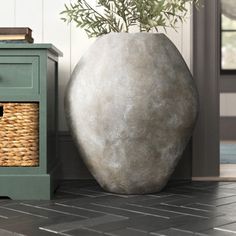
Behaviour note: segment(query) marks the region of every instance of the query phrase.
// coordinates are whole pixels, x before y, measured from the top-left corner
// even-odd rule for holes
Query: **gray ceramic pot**
[[[163,34],[139,33],[135,34],[119,33],[113,33],[98,38],[76,66],[68,86],[65,104],[67,119],[76,144],[80,150],[84,161],[94,177],[103,188],[111,192],[129,194],[142,194],[160,191],[164,187],[175,168],[185,148],[192,133],[198,110],[197,93],[192,77],[181,55],[171,41]]]

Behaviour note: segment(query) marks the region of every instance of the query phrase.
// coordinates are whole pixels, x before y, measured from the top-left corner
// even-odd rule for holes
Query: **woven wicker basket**
[[[0,155],[0,166],[14,167],[17,166],[38,166],[39,162],[39,103],[0,103]]]

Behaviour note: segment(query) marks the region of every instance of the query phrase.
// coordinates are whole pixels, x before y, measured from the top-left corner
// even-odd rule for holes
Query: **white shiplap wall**
[[[88,39],[85,33],[81,30],[75,27],[73,23],[68,25],[61,20],[59,14],[64,8],[64,4],[71,2],[68,0],[0,0],[0,27],[12,27],[16,26],[23,27],[30,27],[33,31],[33,36],[35,40],[35,43],[52,43],[61,50],[64,54],[63,58],[60,58],[59,71],[59,124],[60,130],[68,130],[64,118],[63,104],[65,87],[76,64],[85,51],[94,40],[95,39]],[[178,33],[173,30],[169,30],[167,35],[176,45],[184,57],[188,65],[191,65],[191,22],[190,17],[184,24],[179,26]],[[96,0],[91,0],[89,1],[93,2]]]
[[[225,117],[236,117],[236,93],[221,93],[220,96],[220,116]]]

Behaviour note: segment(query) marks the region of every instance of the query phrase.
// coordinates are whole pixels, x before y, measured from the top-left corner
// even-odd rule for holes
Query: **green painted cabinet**
[[[57,142],[58,84],[58,57],[63,55],[60,51],[51,44],[0,44],[0,102],[33,102],[38,103],[39,107],[39,165],[34,167],[6,167],[0,166],[0,196],[4,196],[19,200],[38,199],[50,199],[58,183],[60,164],[57,153]]]

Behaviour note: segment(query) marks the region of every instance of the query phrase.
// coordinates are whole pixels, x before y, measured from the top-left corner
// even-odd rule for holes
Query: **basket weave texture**
[[[0,117],[0,166],[14,167],[17,166],[38,166],[39,162],[39,107],[38,103],[0,103],[0,107],[3,107],[3,116]]]

